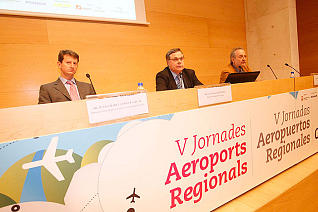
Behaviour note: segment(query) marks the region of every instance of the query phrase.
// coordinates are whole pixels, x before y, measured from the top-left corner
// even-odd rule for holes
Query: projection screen
[[[80,19],[87,20],[107,21],[114,22],[121,22],[141,24],[149,24],[146,19],[144,0],[0,0],[0,13],[3,14],[15,15],[34,16],[58,18]]]

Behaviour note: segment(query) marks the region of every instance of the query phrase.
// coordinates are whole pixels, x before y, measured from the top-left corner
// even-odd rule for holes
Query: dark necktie
[[[182,83],[182,74],[181,73],[176,76],[176,81],[177,87],[178,89],[182,89],[183,88]]]

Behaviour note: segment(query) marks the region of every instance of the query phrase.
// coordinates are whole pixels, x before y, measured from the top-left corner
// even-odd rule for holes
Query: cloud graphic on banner
[[[182,165],[197,159],[201,158],[210,153],[216,152],[220,150],[218,145],[207,147],[207,140],[204,136],[209,134],[212,131],[221,132],[225,129],[235,128],[231,121],[223,122],[222,115],[219,111],[220,107],[216,107],[213,112],[203,108],[196,112],[190,111],[176,113],[171,120],[154,119],[145,121],[119,133],[119,136],[106,156],[102,166],[99,178],[99,186],[98,190],[102,207],[106,211],[126,211],[132,207],[137,211],[150,211],[154,209],[157,211],[165,211],[169,210],[171,206],[175,207],[171,201],[171,193],[174,188],[181,188],[182,192],[189,186],[194,186],[193,182],[201,182],[212,177],[208,170],[201,170],[192,166],[187,171],[189,175],[178,180],[175,174],[169,178],[171,182],[167,184],[170,165],[174,162],[178,167],[180,174],[182,171]],[[188,202],[184,200],[174,209],[182,211],[192,210],[194,200],[198,202],[202,199],[214,197],[209,194],[202,194],[200,198],[193,190],[192,195],[192,199]],[[229,114],[236,118],[235,126],[240,126],[249,122],[246,121],[247,114],[237,112],[234,107],[230,106]],[[228,170],[236,164],[236,159],[215,167],[215,173],[221,168]],[[222,148],[227,148],[243,141],[239,138],[228,143],[224,142]],[[134,203],[127,199],[133,190],[140,196]],[[207,210],[211,208],[211,205],[200,205],[198,209]],[[230,182],[222,187],[232,186]],[[213,191],[219,191],[222,189],[217,187]]]
[[[91,163],[81,168],[75,172],[64,199],[67,210],[65,211],[92,211],[97,212],[102,211],[99,200],[98,189],[98,179],[103,159],[106,157],[111,148],[114,143],[108,143],[107,143],[98,154],[98,163]]]
[[[67,209],[66,211],[92,211],[97,212],[102,211],[99,202],[99,197],[97,192],[98,178],[100,172],[101,164],[97,163],[93,163],[85,166],[78,170],[74,175],[66,194],[64,199],[65,201],[65,205]]]

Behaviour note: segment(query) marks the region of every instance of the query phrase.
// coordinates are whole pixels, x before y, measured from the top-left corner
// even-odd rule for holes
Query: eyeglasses
[[[168,59],[171,60],[175,62],[178,62],[179,60],[182,61],[184,60],[184,57],[178,57],[180,58],[174,57],[176,58],[172,58]]]

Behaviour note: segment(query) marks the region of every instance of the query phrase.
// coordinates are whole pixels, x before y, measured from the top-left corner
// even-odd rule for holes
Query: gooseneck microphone
[[[184,88],[188,88],[187,85],[183,79],[183,73],[181,72],[179,73],[181,80],[181,85],[183,81],[183,84]]]
[[[244,68],[243,70],[242,66],[238,66],[238,67],[240,71],[240,72],[244,72]]]
[[[96,95],[96,92],[90,77],[90,74],[87,73],[86,76],[90,81],[91,84],[94,92]]]
[[[277,79],[278,79],[276,75],[270,65],[268,64],[267,66],[271,71],[275,77]]]
[[[292,68],[292,69],[298,73],[299,73],[300,77],[301,75],[301,73],[295,69],[295,68],[291,66],[287,63],[285,63],[285,66]]]

